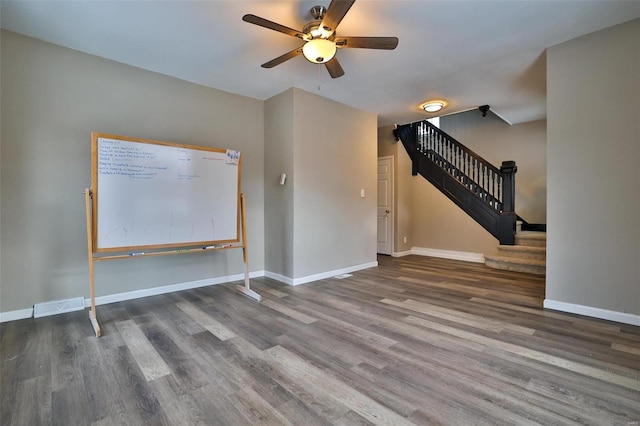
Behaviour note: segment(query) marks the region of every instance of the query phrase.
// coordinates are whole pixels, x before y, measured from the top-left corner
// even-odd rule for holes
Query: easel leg
[[[93,260],[89,259],[90,286],[91,308],[89,314],[90,320],[97,338],[100,337],[102,333],[96,316],[95,296],[94,277],[93,264]]]
[[[97,337],[101,337],[101,330],[96,317],[95,297],[94,274],[93,249],[92,244],[92,225],[91,212],[90,189],[86,188],[85,191],[86,217],[87,225],[87,239],[89,272],[90,286],[91,308],[89,315],[92,326]]]
[[[246,215],[245,198],[244,194],[240,194],[241,212],[242,239],[243,255],[243,259],[245,266],[245,285],[243,286],[238,285],[237,290],[246,295],[254,299],[259,302],[261,301],[261,296],[257,293],[250,289],[249,271],[248,258],[248,245],[246,229]]]

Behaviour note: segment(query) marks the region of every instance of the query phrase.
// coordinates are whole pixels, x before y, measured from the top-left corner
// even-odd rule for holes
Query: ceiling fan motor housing
[[[303,29],[304,39],[307,41],[320,38],[328,40],[333,40],[335,37],[335,33],[330,32],[326,27],[321,27],[321,21],[312,21],[305,25]]]
[[[313,16],[314,20],[322,20],[322,16],[323,17],[326,10],[327,9],[323,6],[317,5],[313,7],[312,7],[310,11],[312,16]]]

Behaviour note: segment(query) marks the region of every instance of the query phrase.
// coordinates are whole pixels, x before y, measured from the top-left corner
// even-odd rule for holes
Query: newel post
[[[517,168],[515,161],[503,161],[500,170],[503,176],[503,208],[500,217],[498,233],[499,239],[501,245],[513,245],[515,241],[515,232],[517,216],[515,212],[515,175]]]
[[[412,163],[412,176],[417,176],[419,172],[419,165],[420,157],[418,153],[418,130],[419,126],[414,123],[411,124],[412,136],[411,143],[411,147],[412,157],[411,155]]]
[[[515,161],[503,161],[500,170],[503,176],[503,212],[508,213],[515,213],[515,174],[517,171],[517,167]]]
[[[402,141],[403,144],[412,161],[412,175],[417,175],[418,173],[419,158],[417,148],[418,142],[417,127],[414,123],[410,124],[402,125],[393,130],[393,134],[396,139]]]

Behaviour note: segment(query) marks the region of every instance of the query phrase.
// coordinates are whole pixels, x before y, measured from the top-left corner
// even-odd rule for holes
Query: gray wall
[[[85,212],[83,190],[90,185],[90,135],[93,131],[197,145],[236,149],[243,152],[242,187],[247,196],[250,268],[259,271],[264,269],[264,121],[263,102],[200,86],[7,32],[1,32],[1,165],[0,266],[0,312],[30,308],[34,303],[89,295]],[[103,262],[96,265],[96,295],[102,295],[229,275],[243,272],[241,250],[222,252]]]
[[[293,191],[296,181],[294,174],[294,134],[293,130],[294,116],[293,90],[290,89],[265,101],[265,238],[268,244],[265,250],[266,271],[286,277],[293,278],[293,259],[294,255],[293,234],[294,207],[293,202],[294,193]],[[287,179],[284,186],[279,185],[279,178],[282,173],[287,173]]]
[[[298,89],[293,89],[294,113],[294,218],[293,225],[294,247],[294,277],[298,278],[320,273],[364,264],[376,261],[377,153],[377,116]],[[360,198],[360,189],[365,190],[365,198]]]
[[[376,138],[377,120],[376,116],[294,88],[265,101],[265,187],[266,195],[265,210],[267,242],[266,253],[267,270],[291,280],[369,263],[376,261]],[[286,184],[280,187],[277,180],[282,172],[288,175]],[[360,189],[365,189],[365,197],[360,199]]]
[[[425,179],[421,176],[416,176],[413,180],[412,195],[413,199],[412,206],[412,231],[414,247],[432,249],[476,253],[482,254],[496,251],[498,241],[480,225]]]
[[[2,294],[2,238],[2,196],[2,171],[0,167],[0,298],[1,300]],[[2,54],[1,56],[2,41],[4,32],[0,30],[0,104],[2,99],[2,83],[1,85],[2,77]],[[2,111],[0,106],[0,166],[2,165],[2,118]],[[2,312],[2,306],[0,301],[0,312]]]
[[[640,19],[623,24],[575,39],[548,49],[548,150],[548,222],[547,299],[625,313],[640,314],[640,129]]]

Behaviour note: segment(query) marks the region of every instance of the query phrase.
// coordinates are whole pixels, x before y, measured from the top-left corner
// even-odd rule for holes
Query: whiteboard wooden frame
[[[235,207],[235,237],[230,238],[191,240],[153,243],[149,244],[109,245],[100,245],[100,226],[99,207],[100,199],[99,176],[99,141],[104,140],[114,140],[129,144],[138,144],[142,147],[146,146],[151,147],[157,146],[188,150],[192,153],[205,153],[226,154],[227,150],[223,149],[167,142],[132,137],[92,132],[91,161],[92,219],[92,249],[94,253],[119,252],[127,251],[132,252],[144,250],[184,247],[204,247],[224,243],[239,243],[240,227],[240,205],[242,156],[238,160],[238,164],[233,166],[237,171],[237,188],[235,200],[233,200]]]
[[[241,248],[243,252],[243,260],[245,268],[244,286],[237,285],[236,290],[258,302],[262,301],[261,296],[250,288],[247,235],[246,224],[246,199],[244,194],[240,192],[241,176],[241,156],[238,165],[238,199],[236,240],[206,241],[194,243],[178,244],[163,244],[143,247],[135,246],[120,247],[103,250],[96,249],[95,244],[97,240],[97,187],[84,189],[85,199],[87,234],[87,245],[91,307],[89,314],[91,324],[97,337],[101,337],[102,333],[97,317],[95,299],[95,281],[94,262],[123,259],[134,259],[140,257],[162,256],[178,254],[203,253],[210,251],[237,249]],[[119,136],[103,134],[93,132],[92,137],[92,184],[97,184],[97,158],[96,151],[98,138],[102,137],[136,142],[151,143],[198,150],[203,148],[190,145],[181,145],[135,138],[126,138]],[[141,248],[155,250],[147,253],[112,254],[113,252],[135,250]],[[205,147],[204,151],[223,152],[227,151]]]

